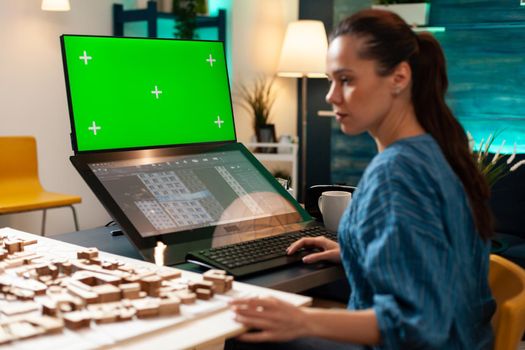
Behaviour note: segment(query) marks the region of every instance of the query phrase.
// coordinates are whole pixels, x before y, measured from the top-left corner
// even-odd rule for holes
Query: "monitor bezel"
[[[225,143],[233,143],[237,142],[237,134],[234,119],[235,121],[232,99],[232,92],[229,84],[230,80],[227,63],[227,59],[224,40],[193,40],[170,38],[127,37],[122,37],[98,35],[63,34],[60,37],[60,42],[62,58],[66,89],[70,126],[70,138],[71,144],[74,154],[113,152],[147,149],[167,148],[168,147],[183,145],[215,145]],[[69,79],[69,73],[67,64],[65,42],[65,37],[78,37],[99,38],[133,40],[147,40],[170,41],[195,42],[213,42],[221,44],[224,56],[226,68],[226,76],[228,83],[228,89],[234,135],[234,140],[218,140],[199,143],[152,145],[132,147],[85,150],[78,150],[77,135],[74,120],[75,121]]]
[[[301,219],[298,223],[308,222],[314,220],[293,197],[255,157],[242,143],[224,143],[211,145],[183,145],[175,147],[166,148],[146,149],[122,152],[87,153],[79,154],[70,157],[71,162],[96,196],[113,218],[121,227],[130,240],[146,259],[152,261],[153,250],[159,240],[167,245],[169,249],[178,249],[186,243],[210,239],[218,226],[212,226],[147,237],[142,237],[136,228],[102,183],[93,172],[89,165],[95,163],[150,158],[173,156],[183,156],[195,154],[200,154],[204,152],[240,150],[246,158],[275,189],[282,196],[295,208]]]

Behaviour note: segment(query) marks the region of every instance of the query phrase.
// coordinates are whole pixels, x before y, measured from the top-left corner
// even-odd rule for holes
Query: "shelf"
[[[293,143],[257,143],[251,142],[244,145],[250,149],[263,148],[277,148],[278,150],[285,149],[289,150],[289,153],[259,153],[251,152],[259,161],[272,162],[290,162],[292,165],[292,172],[291,176],[292,184],[292,195],[297,199],[298,189],[298,174],[297,159],[298,145]]]
[[[294,156],[293,154],[265,153],[258,153],[252,152],[259,160],[268,161],[292,161],[294,160]]]
[[[124,6],[121,4],[113,4],[113,36],[124,36],[124,24],[128,22],[147,21],[148,37],[157,37],[157,19],[161,18],[166,19],[176,19],[178,18],[171,13],[157,11],[157,3],[154,1],[148,1],[146,9],[124,10]],[[218,32],[218,40],[226,43],[226,11],[219,8],[217,16],[196,16],[196,22],[197,28],[217,27]]]

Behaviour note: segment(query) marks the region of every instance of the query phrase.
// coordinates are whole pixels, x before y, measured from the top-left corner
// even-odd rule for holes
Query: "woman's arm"
[[[381,338],[375,313],[372,309],[358,311],[318,309],[312,308],[299,308],[286,302],[273,298],[251,298],[235,300],[231,303],[236,314],[236,320],[249,328],[259,330],[259,332],[246,333],[240,336],[238,340],[255,342],[274,341],[286,341],[302,337],[320,337],[334,340],[359,344],[374,345],[379,344]]]
[[[348,342],[356,344],[373,345],[378,345],[381,341],[381,335],[379,329],[375,312],[373,309],[351,311],[344,309],[327,309],[305,308],[306,323],[309,330],[309,336],[319,337],[344,342]]]

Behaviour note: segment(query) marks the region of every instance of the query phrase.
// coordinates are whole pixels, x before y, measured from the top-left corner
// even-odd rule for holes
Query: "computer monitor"
[[[71,124],[72,147],[75,153],[99,151],[164,147],[172,145],[193,144],[236,141],[230,91],[223,43],[216,41],[193,41],[165,39],[62,35],[61,43]]]
[[[159,240],[169,247],[165,259],[166,264],[182,262],[188,251],[220,246],[287,232],[295,225],[298,229],[312,218],[241,143],[229,144],[189,146],[119,152],[99,152],[79,154],[71,157],[74,166],[146,259],[153,260],[153,250]]]

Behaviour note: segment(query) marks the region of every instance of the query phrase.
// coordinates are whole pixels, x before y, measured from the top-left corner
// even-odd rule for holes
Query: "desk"
[[[311,265],[298,264],[279,269],[273,270],[267,273],[237,279],[238,281],[258,286],[294,293],[297,293],[345,279],[344,272],[341,266],[327,263],[320,263]],[[110,226],[51,236],[50,238],[86,247],[97,247],[99,250],[126,257],[143,260],[141,256],[125,235],[115,236],[111,236],[111,231],[120,229],[117,226]],[[206,269],[194,264],[187,263],[174,266],[174,267],[192,272],[203,273]]]
[[[18,251],[10,251],[5,261],[10,260],[10,264],[4,262],[3,281],[25,290],[35,289],[36,278],[41,277],[35,270],[40,266],[50,266],[59,261],[70,261],[75,264],[77,271],[72,274],[57,272],[53,277],[49,274],[48,282],[55,278],[61,279],[54,287],[58,287],[60,291],[49,292],[45,287],[46,296],[41,295],[33,300],[0,300],[0,307],[4,313],[8,306],[21,307],[20,303],[29,302],[30,308],[15,315],[6,315],[1,320],[6,324],[16,324],[20,328],[25,321],[24,332],[38,336],[25,338],[21,330],[17,334],[7,331],[15,337],[9,347],[15,349],[34,349],[53,350],[58,348],[85,349],[134,349],[155,348],[192,349],[223,342],[225,338],[243,333],[246,329],[240,324],[234,321],[234,316],[227,303],[232,298],[249,295],[271,296],[284,300],[297,306],[309,305],[312,298],[282,292],[234,281],[232,290],[224,294],[218,294],[207,301],[202,300],[186,305],[181,305],[178,313],[170,316],[136,317],[128,321],[116,322],[116,318],[107,323],[94,324],[91,319],[93,315],[86,306],[84,297],[71,291],[69,287],[77,285],[71,282],[81,283],[75,275],[79,273],[96,274],[104,277],[97,287],[109,284],[107,277],[114,276],[113,282],[122,282],[122,278],[137,277],[141,274],[145,274],[146,278],[162,273],[172,273],[173,269],[157,266],[148,262],[124,257],[101,251],[97,254],[100,262],[118,262],[125,270],[108,269],[76,259],[79,250],[78,246],[8,228],[1,228],[0,233],[2,242],[20,242]],[[68,327],[57,333],[42,335],[42,329],[35,330],[25,318],[40,315],[40,306],[53,300],[71,300],[71,293],[79,297],[78,309],[62,311],[68,313],[83,312],[90,322],[80,330],[74,330]],[[174,279],[182,286],[201,281],[202,276],[188,271],[180,271],[180,275]],[[158,306],[159,298],[151,294],[136,297],[137,301],[149,301]],[[113,304],[119,300],[106,301],[95,299],[91,304],[106,303],[105,307],[115,308]],[[40,262],[34,262],[30,259],[28,263],[14,263],[15,259],[21,262],[20,253],[25,257],[32,256]],[[25,278],[21,277],[21,273],[28,273],[33,284]],[[92,288],[85,285],[83,291],[88,291]],[[70,295],[64,299],[63,293]],[[134,303],[128,299],[127,303]]]

